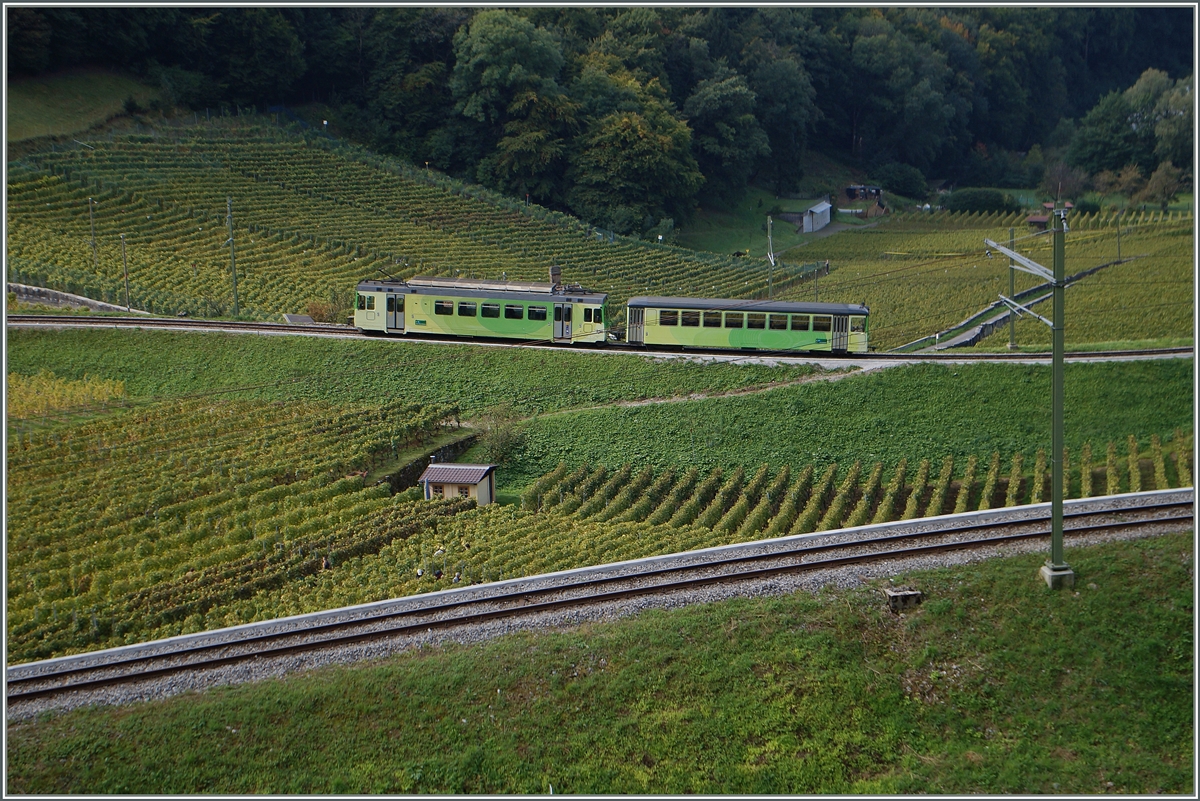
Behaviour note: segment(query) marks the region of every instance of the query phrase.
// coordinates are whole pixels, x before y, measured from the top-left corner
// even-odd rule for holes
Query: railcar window
[[[458,488],[458,493],[459,497],[466,498],[470,496],[469,486],[464,486],[460,485]]]
[[[603,322],[602,317],[602,309],[598,308],[594,310],[593,318],[593,322],[599,324]]]
[[[488,318],[498,318],[500,315],[500,308],[499,304],[491,303],[483,303],[481,306],[481,317]]]
[[[765,329],[766,315],[761,313],[748,313],[747,318],[747,328],[754,329]]]
[[[390,313],[394,313],[396,309],[395,308],[395,296],[389,295],[386,299],[386,310]]]
[[[865,332],[865,322],[866,318],[861,316],[850,316],[850,330],[853,332]]]
[[[725,314],[724,326],[727,328],[742,328],[744,321],[744,313],[736,312],[729,312]]]
[[[568,323],[572,321],[572,313],[573,307],[569,305],[563,306],[563,320]]]
[[[804,331],[810,330],[810,316],[797,314],[798,315],[792,315],[791,322],[791,330]]]
[[[828,315],[813,315],[813,331],[824,332],[828,332],[832,330],[832,317]]]
[[[369,295],[367,298],[366,310],[375,310],[375,298],[373,295]]]
[[[705,312],[703,315],[703,327],[721,327],[721,312]]]
[[[445,300],[435,300],[434,307],[434,313],[437,315],[452,315],[454,311],[454,305],[453,301]]]
[[[672,310],[660,310],[659,315],[659,319],[660,325],[667,326],[674,326],[678,324],[678,311]]]
[[[682,326],[699,327],[700,323],[700,311],[682,311]]]
[[[524,307],[519,305],[505,304],[504,315],[506,319],[524,319]]]
[[[787,315],[779,314],[771,314],[769,317],[769,328],[772,330],[787,330]]]
[[[366,310],[366,296],[359,294],[357,297],[357,306],[358,310]]]
[[[592,322],[592,308],[584,308],[584,323]]]
[[[396,295],[396,312],[404,312],[404,295]]]
[[[473,302],[459,302],[458,307],[458,316],[475,317],[477,304]]]
[[[545,306],[528,306],[528,319],[533,320],[545,321],[547,318],[547,310]]]

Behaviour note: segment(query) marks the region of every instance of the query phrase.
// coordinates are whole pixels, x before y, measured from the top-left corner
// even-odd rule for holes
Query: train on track
[[[517,339],[522,341],[573,344],[600,343],[623,340],[627,345],[705,349],[820,352],[851,354],[867,352],[869,309],[864,305],[760,300],[671,297],[634,297],[627,300],[625,329],[614,329],[607,294],[561,283],[552,269],[550,282],[516,282],[492,280],[415,277],[405,280],[365,280],[358,283],[353,324],[362,332],[394,335],[421,334],[443,336]]]

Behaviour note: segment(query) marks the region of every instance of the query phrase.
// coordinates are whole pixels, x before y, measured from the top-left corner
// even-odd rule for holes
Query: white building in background
[[[806,233],[811,233],[821,229],[830,223],[831,206],[830,202],[822,201],[813,206],[804,213],[803,218],[803,231]]]

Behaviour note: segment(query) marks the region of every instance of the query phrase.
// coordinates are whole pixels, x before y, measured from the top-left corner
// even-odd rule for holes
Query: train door
[[[386,326],[388,330],[392,330],[403,331],[404,325],[404,294],[388,294],[386,301]]]
[[[556,303],[554,307],[554,321],[553,336],[555,341],[564,342],[569,342],[572,338],[572,305],[564,303]]]
[[[844,315],[834,315],[831,348],[832,351],[846,351],[848,347],[849,318]]]
[[[642,344],[644,340],[644,308],[628,307],[628,314],[626,342],[630,344]]]

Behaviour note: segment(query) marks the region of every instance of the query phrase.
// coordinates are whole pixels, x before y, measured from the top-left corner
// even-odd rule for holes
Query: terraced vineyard
[[[10,657],[18,661],[200,629],[211,610],[224,616],[228,602],[337,565],[349,558],[378,550],[396,536],[407,536],[433,518],[471,506],[457,501],[414,509],[397,505],[387,486],[367,486],[367,472],[452,425],[456,406],[391,403],[369,409],[337,409],[309,402],[267,403],[231,400],[191,399],[118,410],[87,423],[31,432],[10,418],[7,460],[8,518],[8,640]]]
[[[1008,260],[996,252],[988,257],[984,238],[1007,244],[1009,228],[1016,228],[1016,250],[1045,266],[1052,262],[1050,237],[1033,235],[1023,222],[997,215],[938,215],[901,218],[873,228],[847,231],[802,247],[803,258],[829,259],[838,269],[819,283],[820,300],[868,303],[872,312],[872,342],[882,349],[898,346],[952,326],[1008,293]],[[1191,213],[1138,213],[1121,221],[1121,257],[1135,260],[1106,268],[1074,285],[1067,296],[1067,342],[1074,343],[1188,337],[1192,333],[1194,272],[1193,221]],[[1117,260],[1117,228],[1111,215],[1084,215],[1071,220],[1064,255],[1068,275]],[[808,283],[783,292],[788,298],[813,300],[815,287]],[[1031,331],[1043,324],[1026,321],[1027,334],[1018,342],[1048,341],[1048,334]],[[1017,271],[1015,284],[1017,292],[1040,284],[1036,277]]]
[[[27,587],[14,595],[23,578],[10,576],[10,599],[20,615],[9,627],[22,656],[92,646],[220,626],[415,594],[449,587],[745,541],[940,514],[1048,501],[1049,473],[1044,451],[1030,467],[1021,456],[930,460],[884,468],[883,463],[771,468],[764,464],[751,471],[656,470],[632,465],[559,467],[528,487],[518,505],[473,508],[472,503],[389,500],[366,488],[335,494],[338,481],[324,489],[330,507],[308,513],[309,523],[282,541],[269,527],[283,515],[297,516],[303,503],[273,501],[265,538],[248,539],[236,555],[228,547],[209,558],[193,552],[162,566],[143,558],[142,568],[154,570],[155,584],[133,588],[126,572],[102,579],[113,584],[103,595],[86,583],[94,560],[55,578],[62,592],[79,587],[82,600],[61,599],[37,605],[31,601],[46,594]],[[1141,489],[1188,486],[1192,483],[1191,436],[1179,433],[1166,444],[1154,436],[1147,451],[1134,438],[1068,456],[1068,497],[1091,497]],[[331,569],[320,569],[320,555],[333,553]],[[203,512],[189,516],[189,526],[202,522]]]
[[[562,266],[564,279],[611,293],[614,310],[636,293],[765,298],[768,292],[768,263],[607,236],[584,222],[313,134],[295,132],[242,118],[103,140],[27,157],[8,166],[8,279],[60,288],[115,303],[123,300],[121,233],[125,234],[132,304],[152,311],[212,316],[233,311],[226,198],[232,198],[240,310],[260,319],[305,310],[310,302],[346,301],[361,277],[427,274],[545,281],[550,264]],[[1032,258],[1048,259],[1047,238],[1030,238],[1023,215],[912,214],[819,240],[786,252],[770,277],[774,297],[865,303],[873,309],[873,342],[885,350],[954,324],[1007,292],[1007,259],[986,257],[983,237],[1005,242],[1010,226],[1018,229],[1020,249]],[[1116,260],[1116,223],[1122,224],[1123,255],[1146,255],[1123,274],[1147,277],[1131,295],[1100,281],[1081,310],[1072,341],[1121,338],[1140,339],[1190,335],[1193,216],[1189,213],[1134,212],[1117,220],[1110,213],[1073,218],[1067,246],[1069,273]],[[1164,289],[1180,299],[1149,318],[1127,300],[1148,301]],[[804,279],[801,264],[830,260],[835,273],[823,280]],[[87,198],[95,198],[95,253]],[[1019,288],[1032,285],[1033,279],[1021,273]]]
[[[303,310],[309,300],[327,300],[330,292],[350,292],[358,279],[385,274],[400,277],[423,274],[546,280],[550,264],[562,265],[564,279],[613,293],[618,304],[631,294],[700,293],[749,297],[766,290],[765,264],[619,238],[610,241],[580,221],[515,201],[315,136],[296,136],[268,126],[218,126],[183,129],[170,137],[130,136],[58,152],[40,154],[9,166],[9,276],[112,300],[122,298],[120,234],[125,232],[134,304],[166,312],[225,313],[231,306],[226,198],[233,198],[239,300],[248,313],[260,316]],[[91,252],[88,197],[93,197],[98,257]],[[777,286],[787,284],[789,272],[781,267],[774,276]]]

